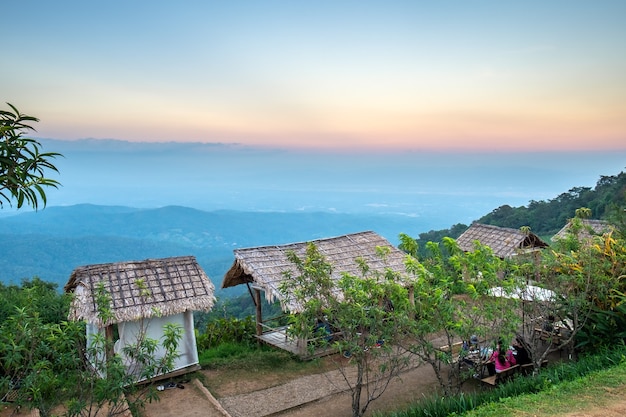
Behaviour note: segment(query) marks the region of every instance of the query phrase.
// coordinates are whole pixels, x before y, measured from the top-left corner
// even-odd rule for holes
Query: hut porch
[[[280,349],[285,350],[299,357],[304,360],[313,359],[333,354],[338,351],[328,344],[322,344],[312,349],[308,348],[311,344],[315,344],[316,339],[306,340],[299,339],[289,334],[288,325],[279,324],[284,316],[275,317],[264,319],[263,316],[261,302],[261,288],[247,284],[249,292],[256,307],[256,337],[258,341]],[[338,335],[330,335],[334,338]]]

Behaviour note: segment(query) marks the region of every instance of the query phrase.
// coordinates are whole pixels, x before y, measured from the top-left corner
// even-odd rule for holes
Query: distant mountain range
[[[0,219],[0,283],[19,283],[22,279],[37,276],[43,280],[57,283],[61,289],[75,268],[83,265],[186,255],[194,255],[219,289],[223,276],[234,260],[233,248],[292,243],[368,230],[374,230],[396,245],[400,232],[415,236],[426,227],[418,220],[404,216],[330,213],[325,212],[309,213],[244,212],[223,210],[210,212],[177,206],[171,206],[154,209],[141,209],[117,206],[103,206],[85,204],[65,207],[50,207],[38,212],[28,212]]]

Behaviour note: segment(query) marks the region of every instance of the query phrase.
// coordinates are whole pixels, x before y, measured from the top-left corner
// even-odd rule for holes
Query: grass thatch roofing
[[[209,311],[215,303],[214,285],[193,256],[186,256],[138,261],[133,261],[83,266],[75,269],[64,289],[75,294],[68,317],[73,320],[85,320],[99,326],[148,318],[155,316],[167,316],[181,313],[187,310],[196,310]],[[110,297],[110,310],[113,318],[105,324],[100,320],[96,304],[97,287],[101,283]]]
[[[386,239],[371,231],[366,231],[337,237],[321,239],[308,242],[295,243],[278,246],[268,246],[238,249],[234,250],[235,261],[224,277],[222,288],[226,288],[246,283],[251,283],[265,292],[265,296],[269,303],[277,299],[283,303],[283,309],[293,312],[298,312],[298,306],[285,299],[279,290],[280,284],[285,278],[285,272],[297,273],[294,264],[287,259],[287,253],[293,251],[301,258],[305,257],[307,245],[313,242],[319,252],[332,267],[332,278],[337,281],[344,272],[359,276],[363,273],[354,259],[361,258],[365,260],[371,271],[383,272],[388,269],[402,273],[406,271],[404,261],[406,254],[389,243]],[[378,254],[377,247],[385,247],[389,249],[388,255],[383,259]]]
[[[603,235],[603,234],[611,231],[613,227],[609,222],[603,220],[589,219],[579,219],[582,225],[582,228],[578,235],[579,239],[586,240],[590,239],[593,235]],[[560,239],[564,239],[567,237],[568,233],[572,227],[572,222],[571,220],[550,239],[553,241]]]
[[[526,234],[517,229],[507,228],[489,225],[474,223],[460,236],[456,239],[461,250],[469,252],[475,250],[475,241],[479,241],[482,245],[490,247],[496,256],[503,258],[509,258],[516,255],[521,249],[540,248],[549,246],[536,235],[530,232]]]

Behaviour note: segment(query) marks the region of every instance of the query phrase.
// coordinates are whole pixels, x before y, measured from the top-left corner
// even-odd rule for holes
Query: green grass
[[[505,415],[514,416],[525,416],[530,415],[549,416],[569,412],[577,411],[604,406],[616,398],[614,393],[616,388],[623,388],[626,384],[626,364],[622,363],[606,370],[596,372],[551,386],[547,389],[538,393],[523,395],[515,397],[504,398],[499,401],[483,405],[473,410],[459,415],[466,417],[493,417]]]
[[[532,398],[537,395],[548,395],[548,404],[556,404],[553,394],[559,392],[567,392],[563,384],[587,384],[592,385],[593,375],[611,370],[618,372],[615,378],[617,386],[622,385],[626,388],[626,376],[619,372],[625,372],[626,362],[626,345],[620,344],[611,348],[602,349],[593,355],[582,355],[577,362],[562,362],[541,370],[540,374],[530,377],[518,377],[511,383],[503,384],[495,388],[449,397],[436,395],[425,398],[403,410],[399,410],[385,415],[396,417],[441,417],[465,415],[476,409],[486,410],[487,415],[502,415],[504,401],[518,400],[525,397]],[[520,408],[528,416],[528,408],[537,409],[531,405],[526,404]],[[572,402],[567,398],[559,400],[561,405]],[[608,389],[607,387],[599,386],[597,390]],[[583,392],[591,391],[583,388]],[[508,408],[505,415],[509,415]],[[607,380],[612,380],[607,376]]]
[[[283,362],[293,360],[288,353],[260,346],[253,346],[241,343],[236,343],[223,343],[216,347],[200,352],[199,360],[200,364],[203,368],[211,369],[223,367],[236,368],[271,368],[279,365]]]
[[[268,371],[274,371],[282,373],[289,372],[295,373],[316,371],[320,366],[319,360],[315,360],[303,361],[288,352],[265,346],[250,345],[243,343],[224,343],[216,347],[202,351],[199,355],[199,363],[205,369],[243,369],[251,372]]]

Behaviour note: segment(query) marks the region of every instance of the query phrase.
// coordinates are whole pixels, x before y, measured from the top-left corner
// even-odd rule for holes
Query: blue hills
[[[326,212],[248,212],[229,210],[205,211],[179,206],[145,209],[127,207],[82,204],[64,207],[50,207],[38,212],[28,212],[0,219],[0,282],[17,284],[24,278],[29,279],[36,276],[46,281],[57,283],[61,289],[75,268],[82,265],[187,255],[194,255],[219,289],[223,276],[234,260],[232,250],[236,248],[280,244],[305,241],[367,230],[373,230],[397,245],[400,232],[416,236],[427,227],[418,219],[392,215],[332,213]]]

